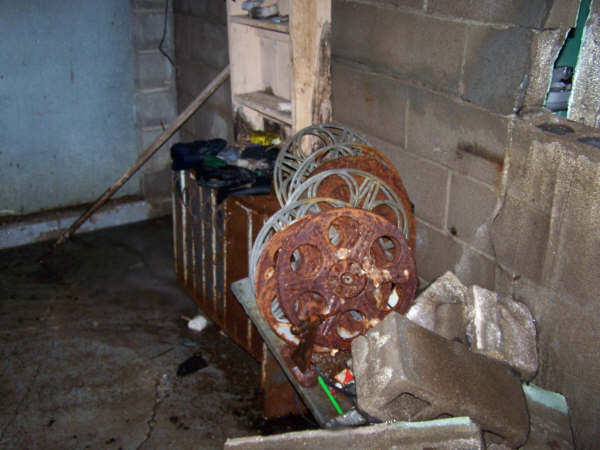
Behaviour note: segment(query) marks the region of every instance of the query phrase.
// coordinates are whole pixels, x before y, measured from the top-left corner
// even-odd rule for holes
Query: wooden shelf
[[[250,26],[256,28],[279,32],[289,34],[289,23],[275,23],[268,19],[254,19],[246,15],[234,15],[229,19],[234,23]]]
[[[258,91],[244,94],[238,94],[234,95],[234,101],[258,112],[266,116],[289,125],[292,125],[292,116],[290,111],[282,111],[279,107],[280,103],[289,103],[291,101],[262,91]]]

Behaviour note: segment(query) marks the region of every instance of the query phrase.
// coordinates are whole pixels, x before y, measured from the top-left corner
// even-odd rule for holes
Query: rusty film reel
[[[293,346],[311,346],[316,350],[336,349],[349,350],[353,339],[377,323],[391,311],[405,312],[414,298],[417,281],[414,259],[406,241],[398,229],[388,221],[376,214],[355,208],[338,208],[305,217],[273,236],[260,258],[257,269],[257,301],[262,314],[278,336]]]
[[[273,180],[274,190],[279,202],[281,206],[285,205],[287,200],[289,183],[295,172],[304,160],[316,149],[336,144],[351,143],[368,144],[365,138],[346,127],[334,124],[322,124],[318,125],[311,125],[301,130],[285,142],[280,151],[275,162]]]

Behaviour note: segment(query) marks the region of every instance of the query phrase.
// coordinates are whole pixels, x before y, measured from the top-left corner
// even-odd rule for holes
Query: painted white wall
[[[134,54],[130,2],[121,0],[31,0],[24,2],[0,0],[0,28],[2,32],[0,43],[0,205],[1,215],[30,213],[93,201],[129,166],[136,156],[136,141],[134,99]],[[136,179],[128,182],[118,195],[140,194],[140,182]]]

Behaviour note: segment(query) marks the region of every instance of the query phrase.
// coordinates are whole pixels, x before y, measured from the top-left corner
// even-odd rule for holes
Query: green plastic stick
[[[340,416],[344,413],[343,412],[338,403],[331,393],[330,392],[328,387],[325,382],[320,375],[318,378],[319,383],[325,392],[331,402]]]

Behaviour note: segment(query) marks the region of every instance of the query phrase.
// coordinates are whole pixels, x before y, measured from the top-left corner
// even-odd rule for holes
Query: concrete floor
[[[181,315],[194,316],[197,312],[196,306],[175,283],[172,259],[171,221],[164,218],[139,224],[82,235],[71,240],[42,266],[36,261],[49,247],[36,245],[0,251],[0,397],[4,405],[0,409],[0,448],[124,448],[220,448],[227,437],[264,433],[258,390],[260,365],[211,325],[200,333],[188,330]],[[178,365],[198,351],[208,363],[207,367],[184,377],[176,376]],[[184,340],[196,342],[197,348],[183,346]]]

